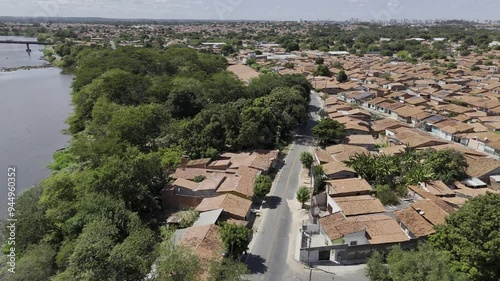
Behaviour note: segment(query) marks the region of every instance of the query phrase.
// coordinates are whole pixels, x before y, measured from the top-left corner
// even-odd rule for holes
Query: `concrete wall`
[[[199,205],[203,199],[203,197],[195,197],[191,196],[179,195],[176,194],[172,191],[168,191],[168,190],[162,192],[162,208],[165,209],[185,209],[194,208]]]
[[[369,243],[368,240],[365,235],[365,231],[361,231],[354,233],[344,236],[344,238],[345,244],[350,245],[351,245],[351,242],[356,242],[358,246],[359,245],[364,245]]]
[[[338,204],[329,196],[327,196],[327,207],[329,210],[331,209],[331,213],[335,213],[340,211],[342,210]],[[329,208],[328,207],[328,206],[330,207],[330,208]]]

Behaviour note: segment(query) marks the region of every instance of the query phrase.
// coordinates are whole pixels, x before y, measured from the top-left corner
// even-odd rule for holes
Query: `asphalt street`
[[[299,273],[294,272],[287,263],[287,256],[294,253],[288,253],[289,243],[291,236],[296,234],[291,232],[292,218],[292,214],[285,200],[294,200],[298,187],[301,168],[300,155],[303,151],[312,151],[312,145],[310,135],[310,130],[318,117],[316,113],[320,108],[320,100],[313,94],[311,100],[309,111],[312,118],[298,129],[298,134],[288,154],[285,159],[285,163],[276,180],[275,186],[268,197],[264,208],[268,209],[257,231],[254,235],[255,242],[252,248],[244,259],[248,265],[252,273],[251,280],[270,280],[274,281],[283,280],[302,280]]]

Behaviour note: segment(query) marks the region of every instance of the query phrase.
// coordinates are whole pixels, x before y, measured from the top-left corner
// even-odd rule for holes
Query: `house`
[[[344,143],[348,144],[348,145],[364,147],[365,148],[369,151],[376,151],[376,144],[375,140],[372,135],[350,135],[345,138]]]
[[[192,249],[193,253],[199,258],[204,270],[201,274],[200,280],[208,280],[209,275],[208,273],[208,269],[213,261],[219,261],[223,258],[225,250],[221,239],[220,238],[220,233],[219,226],[213,224],[211,225],[195,226],[182,230],[178,230],[179,233],[175,234],[181,239],[176,244]]]
[[[442,210],[448,214],[454,212],[454,209],[441,198],[425,190],[418,186],[408,186],[408,196],[413,199],[417,201],[428,200],[435,204],[437,206]]]
[[[166,186],[162,191],[162,207],[165,209],[180,209],[196,207],[204,198],[214,196],[216,191],[221,185],[225,178],[223,175],[217,175],[205,179],[201,182],[198,183],[193,181],[181,178],[177,178],[172,184]]]
[[[366,226],[360,222],[354,221],[348,221],[346,217],[340,212],[337,212],[321,218],[319,220],[319,224],[330,241],[334,244],[346,244],[350,246],[361,245],[368,244],[368,240],[366,237]]]
[[[383,119],[377,120],[373,122],[372,123],[371,129],[375,136],[377,136],[382,133],[385,134],[386,129],[390,129],[404,127],[409,128],[409,125],[401,123],[389,118],[385,118]]]
[[[277,150],[255,150],[250,152],[230,153],[225,153],[221,154],[219,158],[222,160],[230,160],[230,169],[236,169],[241,166],[245,166],[251,168],[259,170],[264,174],[268,173],[271,169],[275,167],[279,161],[278,157],[280,152]]]
[[[348,122],[344,124],[345,128],[345,131],[347,135],[366,135],[371,133],[370,127],[368,123],[363,121],[348,121]]]
[[[366,228],[366,237],[368,240],[369,244],[378,244],[399,243],[411,240],[405,233],[399,225],[396,220],[388,215],[382,214],[375,214],[373,215],[365,215],[349,217],[346,219],[349,221],[353,221],[362,223]]]
[[[417,107],[406,106],[402,106],[393,110],[392,114],[395,114],[397,119],[402,122],[408,123],[412,123],[412,116],[416,115],[424,111]]]
[[[232,194],[226,194],[217,196],[214,197],[204,198],[201,202],[195,209],[200,212],[205,212],[219,209],[223,209],[223,214],[228,218],[239,220],[248,220],[250,213],[251,209],[252,201]]]
[[[228,66],[227,70],[233,73],[242,81],[246,83],[248,83],[253,79],[259,76],[259,73],[252,68],[246,65],[239,64],[236,64]]]
[[[441,181],[431,181],[427,183],[420,183],[420,187],[425,190],[439,197],[453,197],[456,195],[455,194],[446,184]]]
[[[397,218],[400,224],[400,225],[407,235],[414,239],[426,237],[434,233],[435,231],[432,224],[428,221],[418,212],[414,209],[410,207],[395,211],[394,214]]]
[[[495,193],[500,193],[500,191],[492,189],[485,187],[481,187],[477,188],[469,187],[462,183],[457,181],[453,185],[456,187],[452,190],[459,196],[465,198],[471,198],[479,196],[484,195],[488,192]]]
[[[198,168],[203,169],[207,168],[207,165],[211,162],[211,158],[202,158],[204,159],[199,159],[189,160],[185,163],[180,165],[181,168]]]
[[[334,161],[327,163],[323,165],[323,169],[325,176],[329,179],[340,179],[351,178],[355,178],[358,176],[354,169],[351,168],[344,164],[344,163],[334,160]]]
[[[327,196],[327,208],[330,213],[335,213],[341,211],[346,217],[367,214],[383,213],[385,210],[381,202],[377,199],[369,195],[362,195],[358,196],[332,197]]]
[[[466,159],[468,166],[466,169],[466,173],[472,178],[476,178],[485,183],[489,183],[490,176],[495,175],[500,175],[500,162],[495,159],[486,157],[482,157],[466,156]]]
[[[433,146],[441,144],[446,144],[446,142],[437,140],[415,130],[403,128],[398,128],[396,129],[391,129],[391,131],[388,130],[389,134],[388,133],[389,142],[393,143],[397,145],[407,145],[414,148],[420,148]]]
[[[335,161],[341,162],[349,160],[350,157],[355,155],[356,154],[369,154],[369,152],[365,147],[361,146],[357,146],[346,144],[339,144],[337,145],[329,146],[325,148],[326,152],[331,156],[332,156]]]
[[[260,170],[253,168],[245,166],[241,166],[235,170],[233,174],[228,175],[216,191],[217,194],[221,194],[230,193],[247,199],[251,199],[254,195],[253,190],[253,186],[256,178],[261,172]]]
[[[433,202],[427,199],[425,200],[420,200],[410,205],[413,209],[419,213],[424,218],[434,226],[444,224],[445,220],[449,213],[446,212]]]
[[[325,181],[327,194],[331,197],[358,196],[359,195],[370,195],[372,192],[372,188],[366,180],[358,178],[352,178],[348,179],[329,180]]]

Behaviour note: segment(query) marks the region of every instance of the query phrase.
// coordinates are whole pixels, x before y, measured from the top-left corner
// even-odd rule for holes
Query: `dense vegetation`
[[[159,232],[157,215],[161,205],[160,192],[168,181],[168,174],[179,162],[182,155],[186,154],[192,157],[216,157],[222,150],[232,150],[279,147],[285,143],[298,123],[306,118],[310,87],[306,79],[301,75],[285,76],[267,75],[253,81],[247,86],[226,70],[226,60],[221,56],[197,52],[192,49],[176,47],[160,50],[127,47],[114,50],[72,46],[64,59],[74,60],[69,65],[76,66],[76,77],[73,84],[74,113],[68,121],[72,139],[68,148],[55,154],[52,165],[53,174],[39,185],[23,193],[18,200],[17,211],[19,221],[17,254],[19,266],[17,274],[10,276],[10,280],[49,280],[51,275],[56,280],[139,280],[150,271],[151,265],[162,251],[178,253],[168,245],[157,248],[162,237]],[[162,263],[160,269],[165,269],[158,280],[170,280],[168,266]],[[219,266],[213,272],[224,271]],[[35,273],[32,268],[44,268]]]
[[[386,155],[382,154],[378,155],[356,154],[346,161],[346,165],[354,169],[358,174],[376,187],[377,194],[384,203],[390,203],[394,202],[394,197],[388,192],[387,187],[403,196],[406,194],[406,186],[411,185],[415,185],[421,182],[427,182],[433,180],[440,180],[447,184],[451,184],[455,181],[464,179],[468,176],[465,171],[468,165],[463,155],[458,151],[451,149],[437,151],[433,149],[429,149],[418,151],[408,146],[400,155]]]
[[[427,244],[420,245],[417,251],[403,251],[400,247],[396,247],[385,257],[379,253],[374,254],[370,259],[367,266],[367,275],[371,281],[390,281],[394,280],[421,281],[461,280],[480,281],[489,281],[500,280],[500,270],[498,266],[500,262],[499,250],[500,246],[500,208],[500,194],[487,193],[487,194],[469,200],[462,209],[449,215],[445,224],[438,226],[435,234],[431,235]]]

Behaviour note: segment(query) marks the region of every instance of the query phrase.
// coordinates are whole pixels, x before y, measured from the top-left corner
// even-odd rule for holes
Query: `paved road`
[[[297,233],[291,231],[292,219],[292,214],[287,204],[287,200],[294,200],[298,187],[301,168],[300,155],[303,151],[312,151],[312,145],[310,137],[310,130],[318,117],[316,113],[320,108],[320,101],[316,94],[312,94],[309,110],[313,120],[310,120],[301,126],[298,131],[298,136],[294,142],[285,160],[285,164],[277,178],[275,186],[269,195],[266,201],[267,209],[258,230],[255,234],[253,246],[249,253],[245,259],[253,275],[251,277],[252,280],[268,280],[272,281],[287,280],[305,280],[299,276],[305,272],[296,272],[287,265],[287,256],[294,253],[288,253],[289,243],[291,236]]]
[[[274,188],[268,196],[266,209],[261,223],[253,239],[253,245],[248,254],[243,257],[251,272],[250,280],[261,281],[295,281],[318,280],[355,281],[368,280],[364,275],[364,270],[362,266],[349,267],[339,266],[321,266],[311,271],[306,267],[295,262],[291,264],[287,264],[287,258],[295,253],[289,253],[289,245],[291,237],[298,234],[292,230],[292,214],[286,200],[295,200],[295,195],[299,184],[301,167],[300,154],[305,151],[313,151],[313,143],[311,137],[311,129],[319,118],[318,112],[322,107],[320,98],[316,93],[312,93],[309,108],[311,119],[300,127],[296,138],[289,153],[285,159],[285,165],[277,177]]]

